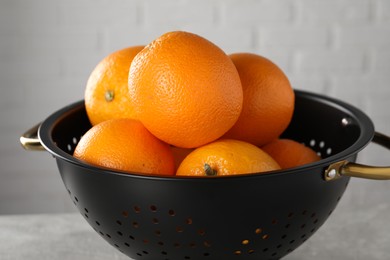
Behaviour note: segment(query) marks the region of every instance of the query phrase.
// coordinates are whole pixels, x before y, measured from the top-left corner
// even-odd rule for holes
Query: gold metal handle
[[[390,167],[381,167],[364,165],[356,163],[345,161],[341,161],[332,164],[326,169],[324,174],[325,180],[329,181],[337,179],[343,176],[346,176],[362,178],[380,180],[390,180]],[[390,137],[380,133],[376,132],[373,139],[373,142],[378,144],[386,148],[390,149]]]
[[[46,149],[42,146],[42,145],[38,137],[38,130],[40,126],[40,123],[30,129],[25,132],[20,138],[20,142],[24,149],[34,151],[42,151]]]

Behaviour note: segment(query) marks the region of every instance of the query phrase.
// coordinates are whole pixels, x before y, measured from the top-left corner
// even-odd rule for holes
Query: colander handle
[[[41,124],[39,123],[30,129],[25,132],[20,138],[20,142],[24,149],[34,151],[42,151],[46,149],[42,146],[42,145],[38,136],[38,130]]]
[[[380,180],[390,180],[390,167],[385,167],[371,166],[345,161],[340,161],[332,164],[326,169],[324,174],[325,180],[329,181],[337,179],[343,176],[357,177],[360,178]],[[380,133],[376,132],[372,141],[386,148],[390,149],[390,137]]]

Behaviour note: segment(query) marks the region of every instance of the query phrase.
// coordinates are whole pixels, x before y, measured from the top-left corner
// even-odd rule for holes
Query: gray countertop
[[[374,188],[380,185],[388,185],[388,183],[355,180],[349,185],[353,185],[352,191],[346,193],[336,209],[321,228],[301,246],[283,259],[287,260],[326,259],[360,260],[385,260],[390,259],[390,209],[389,194],[376,193]],[[130,259],[108,244],[91,228],[79,213],[61,214],[9,215],[0,216],[0,260],[20,260],[24,259],[37,260],[53,259],[92,260],[115,259],[122,260]],[[372,185],[373,188],[369,194],[359,194],[359,185]]]

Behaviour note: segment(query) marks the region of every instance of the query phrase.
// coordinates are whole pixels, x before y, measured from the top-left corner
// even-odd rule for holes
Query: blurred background
[[[0,214],[21,214],[75,212],[75,208],[63,185],[54,160],[47,152],[28,152],[22,149],[18,139],[23,132],[44,119],[57,109],[83,98],[85,85],[90,72],[101,59],[113,51],[132,45],[146,44],[167,31],[184,30],[199,34],[220,46],[226,53],[239,52],[253,52],[267,57],[276,63],[286,73],[295,89],[302,89],[337,98],[360,108],[373,120],[377,131],[390,135],[390,1],[386,0],[257,0],[167,0],[163,1],[155,0],[0,0]],[[390,217],[390,182],[353,179],[337,210],[353,219],[374,204],[381,206],[370,216],[374,223],[379,217]],[[390,152],[376,145],[370,145],[359,154],[358,162],[374,165],[390,165]]]

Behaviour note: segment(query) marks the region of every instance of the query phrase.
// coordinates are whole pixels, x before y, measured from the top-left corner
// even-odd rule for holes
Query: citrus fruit
[[[176,173],[176,175],[199,176],[215,176],[232,175],[254,173],[276,170],[280,169],[280,168],[273,158],[259,148],[249,143],[243,141],[228,139],[221,139],[208,144],[207,144],[196,149],[192,152],[183,160]]]
[[[257,54],[247,53],[235,53],[230,56],[238,71],[241,81],[244,95],[242,112],[237,122],[227,133],[224,137],[246,141],[256,145],[261,146],[279,137],[282,132],[286,129],[290,122],[293,114],[295,98],[293,90],[288,79],[282,70],[270,60]]]
[[[278,162],[282,169],[290,168],[300,166],[317,161],[321,159],[314,150],[302,144],[290,139],[278,139],[271,142],[261,148],[266,152]]]
[[[131,62],[137,53],[143,49],[143,46],[135,46],[119,50],[110,54],[100,61],[91,73],[87,82],[84,97],[85,95],[85,103],[87,114],[92,125],[95,125],[106,120],[116,118],[134,118],[134,108],[128,97],[128,75]]]
[[[167,144],[158,139],[149,132],[140,122],[133,119],[125,118],[121,119],[115,119],[107,120],[92,127],[82,137],[76,147],[73,155],[77,158],[91,164],[108,168],[127,172],[172,175],[174,174],[174,161],[172,152]]]
[[[188,32],[174,31],[162,35],[146,46],[132,61],[129,74],[129,91],[132,102],[137,106],[137,117],[151,133],[160,139],[177,147],[192,148],[200,146],[215,140],[228,131],[238,119],[242,108],[243,96],[239,75],[231,59],[217,46],[203,37]]]

